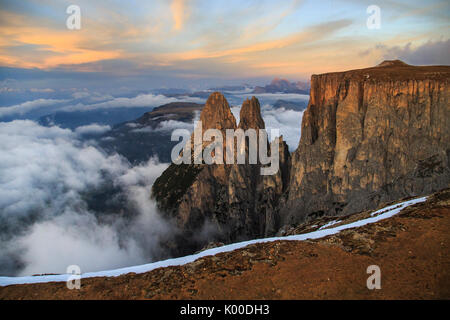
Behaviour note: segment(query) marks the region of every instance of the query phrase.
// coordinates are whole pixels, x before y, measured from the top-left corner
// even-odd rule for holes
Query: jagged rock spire
[[[264,129],[265,125],[264,121],[261,115],[260,104],[257,98],[254,95],[249,101],[248,97],[243,103],[240,113],[240,119],[239,128],[246,130],[250,128],[257,129]]]
[[[206,102],[205,106],[202,111],[200,117],[202,124],[204,130],[213,128],[221,130],[226,129],[237,129],[236,120],[232,113],[228,102],[222,93],[218,92],[213,92],[209,97]]]

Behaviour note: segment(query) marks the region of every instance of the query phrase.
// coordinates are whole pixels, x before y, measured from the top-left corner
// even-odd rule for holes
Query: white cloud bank
[[[54,99],[37,99],[35,100],[29,101],[19,104],[11,106],[5,107],[0,107],[0,117],[15,115],[23,115],[26,113],[39,108],[52,106],[66,102],[68,100]]]
[[[195,122],[200,120],[200,111],[196,110],[194,114],[193,118],[191,122],[185,122],[171,119],[169,120],[165,120],[160,122],[157,127],[153,128],[148,126],[139,127],[139,124],[135,123],[127,123],[126,126],[133,128],[137,128],[130,131],[136,133],[149,132],[147,133],[154,132],[170,132],[179,129],[183,129],[188,130],[192,132],[194,130],[194,126]],[[156,120],[162,117],[156,117],[152,118],[152,120]],[[166,117],[170,115],[166,115]]]
[[[205,99],[194,97],[176,97],[178,98],[163,96],[165,95],[145,94],[141,94],[133,98],[121,97],[116,98],[99,103],[89,104],[78,103],[78,104],[66,106],[60,110],[69,112],[74,111],[88,111],[97,109],[101,109],[131,107],[153,107],[162,105],[173,102],[181,102],[179,101],[187,102],[204,103]]]
[[[159,123],[159,125],[155,128],[149,127],[151,126],[146,126],[139,128],[131,130],[131,132],[137,133],[148,132],[146,133],[155,132],[169,132],[173,131],[177,129],[185,129],[191,131],[193,131],[194,127],[193,123],[184,122],[175,120],[167,120]]]
[[[261,107],[261,114],[264,121],[266,129],[270,137],[271,128],[272,129],[278,129],[280,134],[283,135],[283,139],[288,145],[291,152],[295,150],[298,146],[301,134],[301,124],[304,111],[288,110],[284,108],[274,108],[270,105],[267,104]],[[240,120],[240,112],[241,106],[233,106],[231,110],[236,119],[238,124]],[[274,136],[269,138],[273,140]]]
[[[298,146],[301,135],[301,127],[302,119],[304,111],[300,111],[288,110],[281,108],[276,109],[266,106],[262,107],[262,116],[265,122],[266,128],[269,134],[271,129],[279,129],[280,135],[283,135],[283,139],[288,145],[291,152],[295,150]],[[272,139],[275,137],[271,137]]]
[[[95,123],[87,125],[78,127],[75,129],[75,133],[79,135],[99,135],[111,130],[111,127],[108,125],[102,125]]]
[[[149,198],[150,187],[153,182],[168,165],[151,160],[141,166],[133,167],[118,155],[108,156],[93,146],[79,140],[77,132],[57,127],[44,127],[27,120],[18,120],[0,124],[0,274],[15,274],[27,275],[39,273],[58,273],[65,272],[67,265],[78,264],[82,270],[91,271],[151,261],[160,254],[158,244],[159,239],[167,236],[169,227],[160,217],[153,202]],[[91,191],[102,190],[107,186],[119,189],[129,211],[108,220],[108,216],[102,216],[90,209],[86,197]],[[13,261],[20,261],[21,269],[16,265]]]
[[[42,108],[46,108],[53,107],[51,112],[63,111],[67,112],[82,111],[90,111],[100,109],[123,108],[134,107],[141,108],[155,107],[169,103],[176,102],[184,102],[205,103],[205,99],[196,97],[183,96],[175,97],[168,97],[163,95],[147,94],[141,94],[131,98],[125,97],[114,97],[110,95],[101,95],[97,92],[81,91],[72,94],[70,99],[38,99],[7,107],[0,107],[0,117],[25,115],[29,112]],[[83,99],[80,103],[79,99]]]

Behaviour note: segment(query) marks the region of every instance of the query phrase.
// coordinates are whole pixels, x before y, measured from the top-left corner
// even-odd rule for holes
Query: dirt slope
[[[450,299],[450,259],[448,255],[450,240],[450,189],[431,196],[427,202],[408,207],[394,217],[355,229],[345,230],[336,235],[312,241],[281,241],[253,245],[231,252],[203,258],[183,266],[160,268],[144,274],[130,274],[114,278],[101,278],[83,279],[81,290],[68,290],[65,283],[51,283],[0,287],[0,299]],[[381,290],[370,290],[365,286],[368,275],[365,271],[369,265],[378,265],[381,270]],[[345,218],[347,222],[369,216],[366,212]],[[305,225],[291,232],[304,231],[312,227]],[[325,219],[315,223],[324,224]]]

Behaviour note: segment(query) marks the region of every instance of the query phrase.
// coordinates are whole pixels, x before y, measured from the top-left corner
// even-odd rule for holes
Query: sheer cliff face
[[[197,239],[199,243],[210,241],[223,241],[228,242],[237,240],[254,238],[274,230],[278,222],[275,211],[282,193],[287,188],[289,159],[289,154],[286,143],[280,137],[280,169],[278,173],[269,179],[260,175],[260,164],[221,164],[208,165],[204,164],[180,165],[171,164],[167,170],[155,181],[152,190],[152,195],[156,199],[161,210],[174,219],[184,235],[184,239]],[[214,128],[222,131],[224,139],[226,129],[264,129],[265,125],[260,113],[260,103],[255,97],[244,101],[241,109],[239,126],[236,125],[236,121],[225,98],[222,94],[215,92],[209,98],[200,116],[203,130]]]
[[[448,186],[450,179],[450,126],[449,85],[450,67],[412,67],[397,61],[390,61],[373,68],[312,76],[309,106],[303,116],[301,141],[292,158],[289,192],[282,216],[282,223],[289,223],[324,214],[337,214],[373,208],[381,202],[396,199],[402,196],[425,194]]]

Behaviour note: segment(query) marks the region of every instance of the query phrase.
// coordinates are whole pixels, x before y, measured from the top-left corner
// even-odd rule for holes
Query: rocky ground
[[[429,201],[406,208],[394,217],[312,241],[280,241],[252,245],[235,251],[202,258],[194,262],[181,266],[162,268],[143,274],[129,274],[113,278],[100,278],[82,279],[81,290],[68,290],[65,283],[48,283],[0,287],[0,299],[450,299],[450,260],[449,256],[450,232],[450,189],[430,196]],[[366,270],[369,265],[378,265],[381,270],[381,290],[369,290],[366,286],[367,275]],[[303,233],[316,229],[329,222],[330,218],[323,219],[287,230],[287,234]],[[367,217],[370,213],[364,212],[338,219],[345,223]]]

